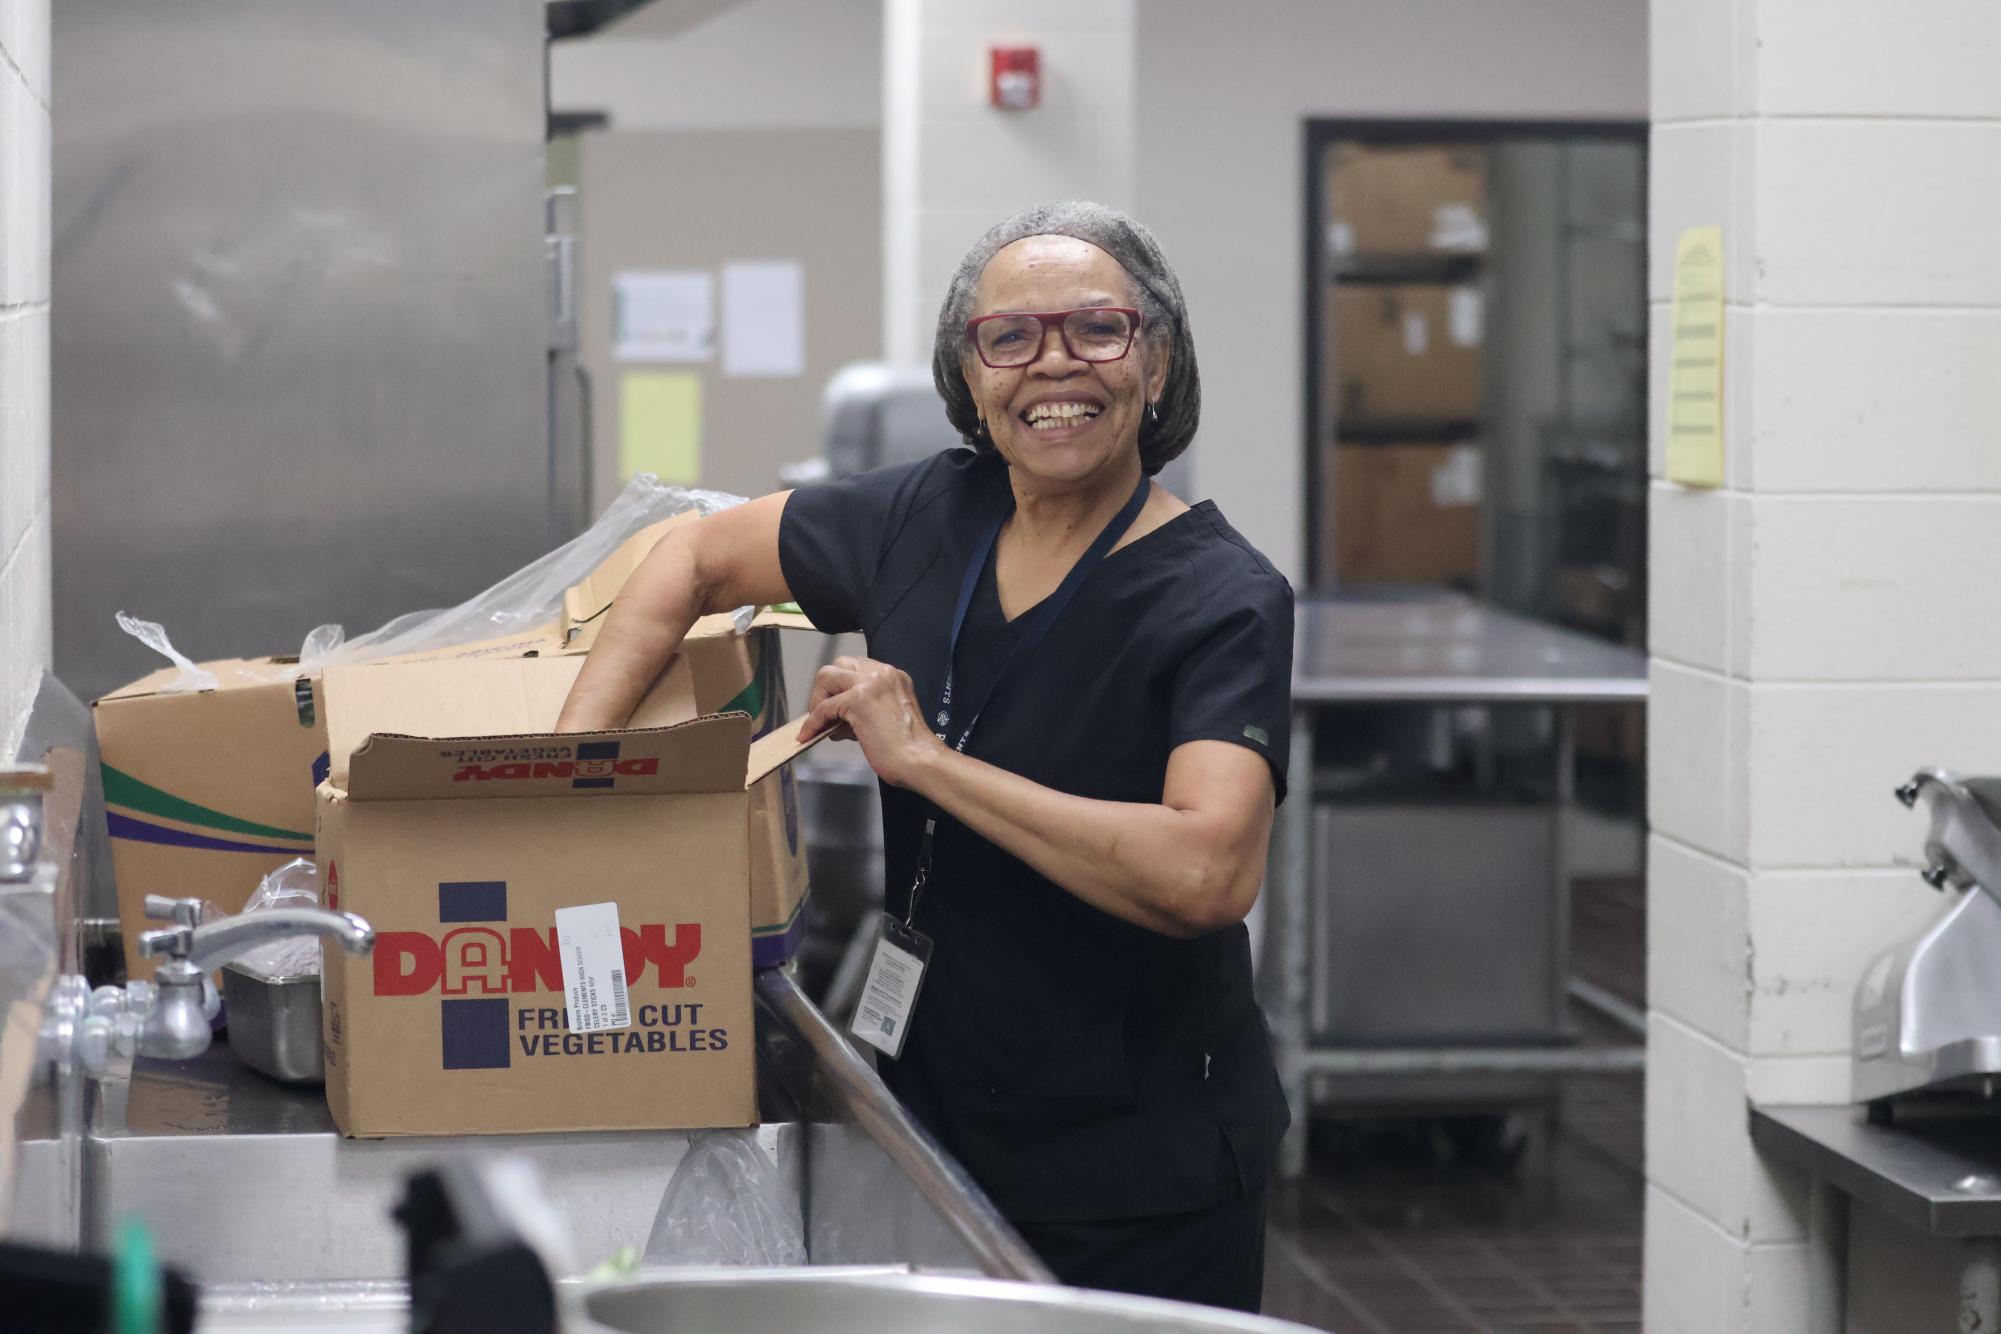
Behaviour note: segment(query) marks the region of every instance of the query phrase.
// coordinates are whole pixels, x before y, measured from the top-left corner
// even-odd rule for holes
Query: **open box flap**
[[[687,512],[652,525],[633,535],[585,578],[565,592],[560,634],[563,652],[576,654],[589,652],[619,591],[662,537],[678,525],[694,521],[699,516]],[[797,611],[764,608],[755,614],[748,628],[814,629],[810,621]],[[719,613],[701,617],[687,634],[690,640],[737,634],[741,632],[734,613]]]
[[[749,788],[831,734],[831,728],[803,741],[796,740],[798,721],[794,720],[783,724],[752,743],[749,750],[745,787]]]
[[[412,739],[514,737],[550,734],[585,659],[580,657],[500,658],[329,667],[320,686],[327,727],[331,780],[335,786],[355,791],[348,761],[375,736],[392,735]],[[650,729],[686,722],[697,717],[693,676],[685,661],[676,660],[657,681],[632,714],[629,728]]]
[[[729,713],[667,727],[592,733],[548,733],[430,738],[377,733],[369,736],[350,758],[345,788],[350,800],[419,800],[464,798],[635,795],[739,791],[752,724],[746,715]]]

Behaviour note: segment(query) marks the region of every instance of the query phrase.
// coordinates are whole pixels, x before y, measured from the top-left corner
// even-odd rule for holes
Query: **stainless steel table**
[[[1992,1330],[2001,1317],[2001,1143],[1992,1114],[1970,1115],[1948,1104],[1940,1108],[1909,1107],[1894,1125],[1872,1124],[1863,1108],[1851,1106],[1753,1107],[1749,1113],[1751,1139],[1762,1153],[1805,1172],[1810,1179],[1807,1228],[1808,1330],[1816,1333],[1846,1329],[1849,1202],[1856,1202],[1924,1236],[1959,1243],[1957,1292],[1959,1328]]]
[[[1644,655],[1447,593],[1434,592],[1405,598],[1303,598],[1297,607],[1288,801],[1278,814],[1268,876],[1265,996],[1271,1009],[1280,1075],[1295,1120],[1281,1152],[1281,1174],[1296,1176],[1303,1168],[1315,1075],[1535,1074],[1640,1069],[1643,1047],[1316,1047],[1310,1021],[1309,921],[1317,884],[1311,821],[1315,790],[1314,723],[1318,709],[1336,705],[1548,705],[1555,715],[1554,892],[1559,923],[1567,923],[1574,747],[1570,705],[1645,701],[1648,667]]]

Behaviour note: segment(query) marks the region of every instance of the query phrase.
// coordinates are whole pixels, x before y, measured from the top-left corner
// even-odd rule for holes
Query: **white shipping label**
[[[1452,290],[1448,300],[1450,333],[1453,342],[1460,347],[1478,346],[1482,343],[1484,332],[1484,302],[1482,293],[1478,288],[1460,287]]]
[[[924,960],[888,939],[880,936],[851,1029],[854,1035],[892,1058],[899,1057],[926,965]]]
[[[1484,251],[1487,247],[1488,235],[1484,219],[1473,206],[1463,203],[1449,203],[1435,208],[1430,242],[1433,249],[1445,251],[1470,252]]]
[[[631,1027],[631,1017],[617,904],[607,902],[558,909],[554,915],[568,1008],[568,1025],[570,1032],[585,1033]]]
[[[1429,346],[1429,334],[1428,321],[1421,312],[1406,312],[1403,321],[1403,338],[1406,354],[1413,357],[1424,356]]]
[[[1449,451],[1446,462],[1432,470],[1430,484],[1432,503],[1439,508],[1474,506],[1481,502],[1483,491],[1483,458],[1478,448],[1473,446],[1457,446]]]

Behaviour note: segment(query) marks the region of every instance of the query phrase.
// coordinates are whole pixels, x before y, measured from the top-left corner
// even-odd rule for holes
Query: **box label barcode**
[[[609,902],[558,909],[554,916],[566,994],[569,1032],[586,1033],[630,1027],[630,1008],[623,963],[623,949],[616,904]]]

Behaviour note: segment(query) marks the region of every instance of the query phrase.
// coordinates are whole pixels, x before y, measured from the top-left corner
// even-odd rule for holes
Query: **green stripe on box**
[[[764,937],[783,933],[789,930],[798,920],[809,897],[809,893],[803,893],[784,923],[751,928],[753,937]]]
[[[725,713],[741,711],[747,714],[754,720],[761,716],[763,708],[764,684],[761,673],[753,676],[752,681],[737,695],[727,702],[719,712]]]
[[[105,797],[108,804],[184,823],[241,834],[284,839],[312,843],[313,833],[285,829],[242,819],[197,804],[153,786],[107,764],[102,766]]]
[[[771,655],[763,651],[763,645],[753,644],[751,650],[755,659],[750,682],[724,706],[721,712],[743,711],[755,721],[763,717],[768,694],[767,679],[772,662]]]

